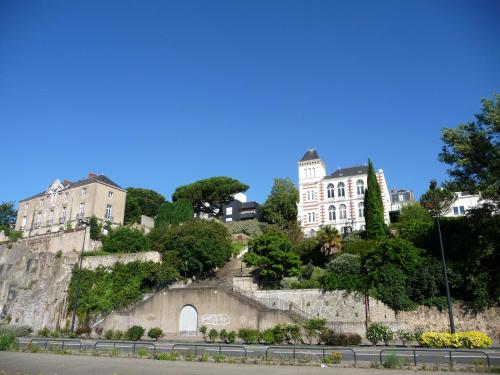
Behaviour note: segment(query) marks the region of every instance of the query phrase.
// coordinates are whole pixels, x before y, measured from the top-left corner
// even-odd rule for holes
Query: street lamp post
[[[435,191],[437,184],[436,180],[431,180],[430,184],[430,188],[432,192],[432,197],[436,219],[437,223],[441,254],[443,267],[443,272],[446,291],[447,297],[448,309],[450,325],[450,332],[455,334],[455,327],[453,315],[453,310],[449,288],[446,263],[445,259],[444,250],[441,231],[440,224],[440,215],[436,199]]]
[[[82,270],[83,254],[85,246],[86,233],[87,231],[86,226],[87,222],[84,220],[80,220],[79,223],[80,224],[84,225],[84,235],[82,247],[80,254],[79,263],[79,267],[77,277],[77,288],[76,295],[73,307],[72,319],[71,324],[71,332],[75,333],[75,326],[76,314],[79,300],[80,288],[81,272]]]

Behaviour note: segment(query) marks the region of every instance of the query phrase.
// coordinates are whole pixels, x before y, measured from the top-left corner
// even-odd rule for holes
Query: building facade
[[[400,211],[402,207],[404,207],[415,203],[413,191],[405,189],[391,189],[390,195],[391,201],[391,207],[390,211]]]
[[[104,175],[89,173],[88,178],[76,182],[55,180],[45,191],[20,201],[15,229],[23,232],[23,237],[26,237],[58,231],[75,227],[79,221],[95,216],[102,222],[109,222],[113,226],[123,224],[126,195],[126,191]]]
[[[364,194],[367,184],[368,166],[358,166],[340,169],[327,176],[326,165],[314,149],[309,149],[298,162],[299,188],[298,219],[304,232],[308,235],[312,235],[321,227],[327,225],[334,226],[341,234],[365,229],[364,208]],[[384,221],[389,224],[390,196],[383,171],[379,169],[376,175],[381,191],[384,209]]]
[[[453,203],[450,207],[448,211],[442,215],[446,217],[451,217],[464,216],[468,210],[477,206],[478,206],[481,196],[478,194],[472,194],[465,192],[455,192],[455,199]]]
[[[235,194],[233,201],[223,206],[223,215],[221,219],[225,222],[238,221],[250,220],[254,219],[261,220],[261,205],[255,201],[247,201],[246,195],[242,193],[237,193],[239,194]]]

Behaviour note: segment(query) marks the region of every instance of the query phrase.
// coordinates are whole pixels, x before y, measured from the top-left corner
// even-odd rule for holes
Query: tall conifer
[[[367,189],[365,190],[364,201],[364,210],[366,227],[367,238],[377,238],[382,236],[385,234],[384,211],[380,188],[375,173],[371,160],[369,158],[368,162],[368,166]]]

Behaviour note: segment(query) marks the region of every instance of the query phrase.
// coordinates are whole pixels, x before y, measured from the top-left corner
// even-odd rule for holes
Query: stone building
[[[106,176],[89,173],[88,178],[74,182],[56,180],[49,186],[47,190],[20,201],[15,229],[23,232],[23,237],[27,237],[54,232],[75,227],[79,221],[95,216],[102,222],[108,222],[113,226],[123,224],[126,195],[126,191]]]
[[[304,232],[308,235],[313,235],[321,226],[330,225],[334,227],[341,233],[348,233],[352,231],[365,230],[364,207],[364,194],[367,184],[368,166],[357,166],[339,169],[327,176],[326,165],[321,159],[315,149],[309,149],[298,162],[299,182],[299,188],[298,219]],[[385,222],[389,224],[390,196],[383,170],[379,169],[376,175],[381,191]]]

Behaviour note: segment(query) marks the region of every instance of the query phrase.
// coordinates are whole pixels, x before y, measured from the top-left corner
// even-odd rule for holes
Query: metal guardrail
[[[357,364],[357,357],[356,353],[352,348],[346,347],[321,347],[299,346],[270,346],[266,348],[265,355],[266,360],[272,359],[273,350],[278,349],[292,351],[293,359],[295,362],[296,358],[296,354],[297,350],[307,351],[314,352],[322,352],[322,358],[324,359],[326,356],[326,351],[335,351],[339,352],[346,351],[353,353],[354,365],[355,367]],[[271,352],[271,356],[269,359],[269,352]]]
[[[70,345],[66,345],[66,343],[73,343],[78,344],[79,350],[80,353],[82,349],[82,345],[81,340],[71,339],[64,339],[38,338],[34,338],[29,341],[28,346],[32,346],[33,343],[44,343],[44,350],[46,350],[49,343],[60,343],[61,347],[61,350],[64,350],[65,346],[69,346]],[[75,346],[76,345],[71,345],[71,346]]]
[[[391,349],[387,348],[388,349],[382,349],[379,353],[379,359],[381,364],[383,361],[383,354],[386,352],[412,352],[413,356],[414,366],[417,366],[418,361],[417,360],[417,356],[418,358],[417,352],[425,352],[429,353],[438,352],[443,352],[448,353],[450,367],[453,363],[453,353],[478,353],[483,355],[486,357],[488,368],[491,367],[489,355],[485,351],[477,350],[471,350],[449,349],[427,349],[421,348],[423,349],[415,348],[395,348]]]
[[[198,355],[198,348],[218,348],[218,352],[219,356],[223,352],[222,348],[234,348],[241,349],[240,351],[244,353],[244,357],[247,358],[247,352],[246,348],[242,345],[220,344],[194,344],[188,343],[184,344],[178,343],[179,344],[174,344],[171,349],[173,353],[176,349],[185,348],[189,351],[189,347],[194,347],[194,356]]]
[[[153,349],[153,354],[156,354],[157,351],[156,344],[155,344],[151,342],[144,342],[138,341],[140,342],[132,341],[96,341],[94,344],[94,350],[97,351],[98,346],[108,344],[113,344],[113,349],[116,349],[116,344],[118,343],[123,345],[127,345],[128,344],[132,347],[133,351],[134,356],[135,355],[137,346],[138,347],[152,347]]]

